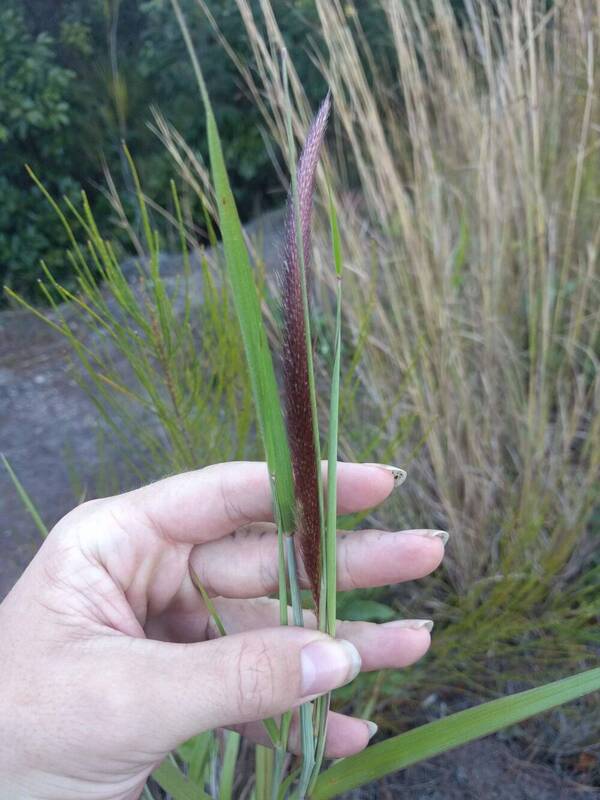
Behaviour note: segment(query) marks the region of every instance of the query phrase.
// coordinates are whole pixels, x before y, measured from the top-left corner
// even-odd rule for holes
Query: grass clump
[[[336,247],[345,251],[344,308],[335,315],[328,238],[314,243],[316,323],[337,346],[317,350],[314,381],[318,384],[340,361],[341,329],[347,340],[340,384],[340,449],[344,457],[410,464],[410,481],[399,505],[376,515],[394,527],[434,523],[453,532],[444,574],[421,585],[354,599],[354,614],[367,618],[427,607],[441,625],[428,663],[401,674],[365,679],[361,695],[340,691],[339,702],[367,707],[393,733],[428,705],[457,696],[478,699],[581,669],[597,653],[597,590],[600,566],[593,556],[593,523],[599,506],[600,420],[597,356],[599,340],[597,255],[598,155],[592,136],[597,117],[595,98],[598,13],[592,4],[547,7],[543,3],[467,4],[466,19],[458,20],[448,0],[434,0],[427,22],[415,4],[383,4],[394,42],[393,60],[378,72],[348,6],[316,0],[326,51],[315,56],[335,98],[338,144],[328,156]],[[267,341],[251,324],[270,312],[248,278],[249,262],[214,126],[211,145],[212,177],[181,156],[185,144],[163,125],[162,132],[187,181],[216,202],[210,207],[220,228],[251,376],[247,380],[228,295],[204,259],[202,271],[217,339],[205,347],[193,334],[190,266],[184,257],[183,280],[168,288],[161,276],[159,246],[139,186],[138,193],[148,264],[134,290],[86,210],[70,209],[90,240],[85,256],[72,234],[72,255],[82,294],[68,293],[47,275],[47,295],[70,301],[95,339],[80,340],[57,304],[51,321],[69,338],[108,420],[117,416],[147,454],[150,469],[193,467],[216,451],[208,424],[222,436],[233,417],[232,447],[253,448],[252,413],[246,404],[251,385],[258,407],[258,426],[274,474],[289,472],[286,454],[276,450],[281,430],[279,413],[263,406],[273,392],[273,369],[253,373],[252,360]],[[287,153],[291,131],[305,131],[308,107],[292,64],[288,70],[296,111],[291,113],[275,50],[283,39],[267,3],[263,4],[266,39],[245,0],[238,0],[259,63],[260,87],[245,70],[252,92],[269,100],[262,106],[270,132]],[[595,685],[597,670],[555,686],[546,694],[518,695],[512,708],[504,703],[482,711],[412,735],[429,737],[418,757],[524,719],[520,704],[542,711]],[[408,735],[327,773],[314,784],[315,796],[335,796],[341,773],[359,775],[346,789],[405,764],[398,755],[412,740]],[[256,796],[268,796],[282,777],[283,738],[274,757],[258,748]],[[231,792],[231,763],[238,755],[236,740],[229,740],[210,757],[227,763],[226,791]],[[136,387],[97,344],[111,338]],[[291,533],[286,507],[274,482],[281,536]],[[87,273],[90,256],[106,284],[102,290]],[[187,249],[187,230],[176,212],[183,251]],[[211,347],[231,359],[218,367]],[[173,778],[171,767],[163,765],[162,786]],[[210,130],[210,103],[201,81]],[[452,724],[461,730],[458,740],[450,738]],[[158,426],[147,426],[143,414],[150,414]]]
[[[248,378],[231,300],[219,269],[221,254],[214,250],[211,262],[187,231],[174,182],[169,205],[181,247],[175,271],[162,275],[161,243],[138,182],[137,187],[137,213],[142,222],[141,239],[120,205],[121,229],[127,230],[139,256],[121,265],[110,241],[98,228],[84,193],[79,207],[68,201],[64,210],[47,194],[62,222],[72,244],[67,256],[76,279],[76,291],[58,282],[42,262],[43,277],[39,282],[51,311],[39,311],[8,289],[9,298],[27,307],[65,337],[70,345],[75,375],[91,399],[117,447],[131,480],[145,480],[223,460],[250,457],[257,452],[253,434],[254,414],[248,390]]]
[[[342,386],[341,404],[349,394],[361,405],[362,419],[377,420],[385,442],[410,420],[409,437],[390,461],[409,465],[409,479],[401,497],[376,516],[393,527],[431,525],[452,531],[443,576],[384,595],[369,595],[403,612],[429,606],[438,626],[435,645],[425,666],[373,685],[380,723],[397,726],[431,692],[458,690],[482,697],[542,676],[556,676],[594,659],[598,642],[595,601],[599,576],[595,551],[599,505],[600,433],[598,354],[600,344],[597,217],[599,200],[598,113],[598,8],[592,3],[468,3],[459,18],[448,0],[435,0],[423,10],[416,4],[380,3],[394,40],[386,65],[373,58],[352,7],[338,1],[317,0],[322,48],[314,55],[336,104],[336,143],[327,157],[346,254],[344,328],[362,347],[353,394]],[[239,4],[258,65],[256,70],[239,67],[262,110],[271,136],[285,148],[285,92],[276,66],[277,44],[285,39],[267,2],[261,15],[242,0]],[[315,293],[322,308],[330,308],[331,277],[327,265],[328,244],[314,245]],[[308,123],[308,102],[291,64],[290,83],[295,104],[294,129],[299,133]],[[356,458],[362,430],[342,426],[340,440],[343,457]],[[571,725],[563,743],[572,746],[579,734]]]

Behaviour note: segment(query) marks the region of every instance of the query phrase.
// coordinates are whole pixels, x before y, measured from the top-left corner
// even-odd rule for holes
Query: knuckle
[[[95,500],[89,500],[82,503],[75,507],[59,520],[49,534],[49,539],[56,544],[60,545],[64,543],[68,545],[81,534],[82,531],[89,527],[90,521],[104,509],[106,502],[103,498]]]
[[[256,637],[252,642],[245,642],[241,645],[238,656],[237,670],[238,678],[238,709],[241,720],[257,720],[269,715],[276,694],[277,678],[275,664],[266,642],[260,637]]]

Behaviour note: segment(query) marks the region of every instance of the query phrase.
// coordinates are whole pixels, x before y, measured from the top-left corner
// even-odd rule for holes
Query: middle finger
[[[420,529],[397,532],[386,532],[378,530],[368,530],[353,532],[339,532],[337,554],[337,589],[344,590],[381,586],[421,578],[436,569],[443,557],[447,536],[444,532]],[[210,595],[237,598],[254,598],[274,593],[278,587],[278,543],[276,527],[271,523],[252,523],[221,539],[196,546],[192,552],[190,562],[199,579]],[[306,574],[299,557],[300,585],[309,588]]]

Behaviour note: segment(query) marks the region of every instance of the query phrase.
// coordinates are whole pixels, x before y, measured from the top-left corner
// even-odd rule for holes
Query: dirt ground
[[[74,484],[92,491],[99,468],[97,441],[101,428],[92,404],[69,372],[66,347],[61,337],[27,312],[10,310],[0,313],[0,447],[39,509],[46,524],[50,527],[79,500]],[[505,742],[490,738],[446,754],[423,766],[415,767],[370,788],[347,795],[364,800],[404,797],[419,800],[560,800],[582,798],[600,798],[600,790],[585,787],[559,776],[549,768],[520,759]],[[0,599],[8,592],[36,551],[40,538],[5,470],[0,467]],[[107,449],[102,456],[119,473],[118,451]],[[121,487],[129,488],[126,476],[122,476]]]
[[[77,502],[67,464],[72,463],[84,483],[93,478],[97,466],[96,443],[98,424],[92,404],[69,374],[66,360],[67,350],[61,337],[27,312],[5,311],[0,314],[0,448],[39,509],[46,524],[50,527]],[[0,598],[5,595],[34,554],[41,539],[3,467],[0,471],[0,516],[2,523],[0,534]]]

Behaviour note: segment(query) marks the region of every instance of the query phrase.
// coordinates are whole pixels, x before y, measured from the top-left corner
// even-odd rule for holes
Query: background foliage
[[[43,302],[36,288],[41,257],[67,282],[74,277],[62,254],[66,240],[62,228],[23,168],[27,161],[54,195],[75,198],[81,189],[104,184],[103,169],[110,170],[126,201],[135,207],[131,175],[120,147],[124,139],[135,156],[146,192],[155,199],[168,195],[169,165],[160,142],[149,126],[152,105],[158,108],[197,154],[206,152],[205,124],[192,87],[192,71],[181,45],[179,32],[167,0],[68,0],[50,5],[43,0],[6,0],[0,13],[0,189],[3,199],[0,215],[0,282]],[[282,201],[281,184],[261,132],[261,115],[196,0],[182,2],[214,102],[225,153],[243,220]],[[324,83],[309,53],[309,48],[322,46],[322,33],[314,0],[275,0],[273,7],[308,98],[315,104],[323,92]],[[207,0],[206,6],[226,40],[243,62],[251,62],[251,47],[235,0]],[[393,42],[381,8],[358,4],[354,10],[378,65],[393,57]],[[93,192],[93,210],[100,223],[111,218],[111,204],[97,192]],[[260,7],[259,0],[248,4],[255,13]],[[121,237],[122,246],[127,248],[127,237]]]
[[[160,141],[149,128],[150,104],[157,106],[198,154],[206,150],[204,120],[194,93],[190,91],[193,79],[189,62],[181,47],[179,30],[166,0],[138,2],[131,0],[70,0],[50,6],[42,0],[9,0],[0,12],[0,190],[3,200],[0,212],[0,281],[43,302],[43,298],[35,289],[40,274],[39,261],[42,256],[55,274],[69,283],[73,272],[64,259],[65,234],[59,222],[24,170],[27,161],[54,195],[75,199],[81,189],[104,183],[103,168],[108,169],[132,206],[132,176],[120,148],[124,139],[136,156],[146,192],[153,198],[167,195],[170,166]],[[212,91],[226,145],[225,154],[236,185],[243,187],[239,200],[244,218],[281,199],[279,184],[261,135],[259,114],[237,80],[235,68],[193,0],[182,3],[195,36],[205,72]],[[296,49],[307,91],[314,97],[323,87],[301,45],[313,26],[314,8],[310,0],[280,4],[292,51]],[[243,59],[250,50],[234,0],[212,0],[208,5],[222,31]],[[101,225],[111,215],[111,206],[99,192],[92,192],[94,212]]]
[[[370,2],[368,15],[339,0],[272,3],[297,75],[295,129],[300,138],[326,82],[333,88],[336,111],[328,151],[346,258],[341,442],[343,457],[408,465],[409,482],[368,524],[392,527],[436,526],[453,532],[443,570],[420,583],[342,598],[340,617],[375,620],[429,614],[436,619],[435,644],[427,660],[410,671],[368,677],[337,695],[339,706],[376,719],[387,734],[420,720],[445,716],[448,709],[566,674],[598,661],[600,405],[598,295],[598,8],[589,0],[575,0],[549,15],[547,2],[474,3],[480,13],[459,25],[448,0],[422,4]],[[130,142],[149,201],[169,206],[171,162],[147,124],[150,102],[158,104],[184,139],[167,143],[185,189],[193,178],[210,207],[204,128],[186,57],[167,2],[155,0],[141,4],[65,3],[39,44],[45,13],[42,4],[28,3],[27,25],[13,9],[5,52],[37,54],[28,91],[53,92],[65,101],[24,127],[1,111],[7,170],[13,169],[19,212],[0,231],[24,258],[22,272],[9,271],[8,280],[25,291],[34,286],[34,252],[43,253],[63,287],[48,278],[49,296],[69,301],[69,276],[59,255],[63,233],[57,221],[39,243],[47,207],[19,170],[25,153],[54,195],[102,179],[102,157],[116,177],[131,220],[136,221],[131,169],[118,145],[121,137]],[[210,289],[222,270],[217,260],[191,272],[210,297],[203,313],[220,323],[207,347],[204,320],[195,311],[179,325],[182,285],[169,277],[163,293],[156,275],[132,296],[113,256],[103,252],[102,236],[117,238],[110,203],[97,190],[90,193],[101,236],[91,237],[107,278],[102,288],[85,274],[80,291],[89,308],[68,304],[67,319],[58,321],[93,384],[99,409],[130,442],[130,452],[149,454],[139,479],[225,457],[256,454],[250,409],[239,402],[248,395],[238,341],[230,336],[228,294]],[[222,52],[222,43],[192,0],[183,3],[217,114],[233,186],[244,216],[281,199],[280,182],[268,150],[284,142],[281,87],[269,59],[277,59],[278,26],[260,13],[270,4],[243,1],[206,4],[246,72],[242,77]],[[530,738],[553,759],[597,742],[597,716],[587,700],[575,708],[512,734]],[[318,369],[329,374],[332,311],[328,236],[315,237]],[[24,230],[26,204],[32,208],[28,247],[17,244]],[[196,245],[204,235],[185,217],[187,241]],[[81,314],[87,328],[83,335],[68,326],[70,313]],[[230,386],[223,405],[205,386]],[[152,239],[140,247],[157,264],[159,248]],[[89,238],[74,214],[70,216],[77,241]],[[306,49],[314,44],[324,57],[315,67]],[[191,283],[190,296],[199,299],[201,288]]]

